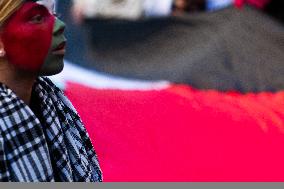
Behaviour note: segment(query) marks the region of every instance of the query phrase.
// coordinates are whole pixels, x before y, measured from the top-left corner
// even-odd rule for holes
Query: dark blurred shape
[[[173,7],[173,12],[187,12],[204,11],[206,8],[206,0],[174,0]]]
[[[134,78],[154,80],[164,79],[179,83],[186,83],[200,89],[236,90],[243,92],[272,91],[276,91],[284,88],[284,28],[281,24],[260,12],[250,7],[244,7],[241,11],[232,7],[223,10],[211,13],[201,13],[181,16],[177,17],[146,19],[138,21],[108,20],[88,20],[86,25],[88,28],[92,44],[91,53],[93,59],[89,62],[91,67],[101,71],[130,78]]]
[[[271,2],[266,6],[265,11],[270,15],[274,17],[284,23],[284,1],[282,0],[271,0]]]
[[[88,60],[86,55],[87,49],[87,41],[85,32],[84,28],[80,26],[75,24],[73,20],[71,15],[71,11],[72,1],[70,0],[59,0],[58,3],[58,10],[60,19],[63,20],[66,24],[66,31],[65,31],[67,39],[67,49],[66,53],[65,58],[80,65],[84,65],[90,60]]]

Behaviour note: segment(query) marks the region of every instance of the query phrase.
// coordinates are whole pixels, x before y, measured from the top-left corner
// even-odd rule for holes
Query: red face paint
[[[27,2],[22,5],[22,7],[18,10],[8,19],[6,23],[3,27],[2,34],[2,39],[6,53],[7,58],[10,63],[16,65],[18,68],[30,71],[38,71],[41,67],[47,55],[49,49],[51,45],[52,35],[55,20],[54,16],[50,14],[48,10],[43,6],[33,2]]]

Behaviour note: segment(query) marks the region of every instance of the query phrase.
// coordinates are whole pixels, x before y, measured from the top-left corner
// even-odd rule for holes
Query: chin
[[[60,71],[61,73],[64,67],[64,62],[63,60],[59,62],[57,60],[56,64],[54,63],[53,65],[52,63],[48,64],[49,63],[44,64],[41,70],[40,71],[39,76],[52,76],[60,73]]]

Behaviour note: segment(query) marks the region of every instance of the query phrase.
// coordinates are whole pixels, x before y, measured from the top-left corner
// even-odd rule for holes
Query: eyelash
[[[36,14],[38,15],[33,16],[30,21],[30,22],[35,23],[42,23],[44,19],[44,16],[40,14]]]
[[[39,14],[36,14],[32,17],[30,18],[30,22],[36,24],[42,23],[44,21],[45,17],[43,14],[37,13]],[[53,13],[52,15],[57,18],[60,18],[61,16],[61,14]]]

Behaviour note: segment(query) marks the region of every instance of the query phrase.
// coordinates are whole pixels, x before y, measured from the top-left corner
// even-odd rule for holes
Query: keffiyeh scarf
[[[88,135],[77,113],[69,101],[57,87],[47,78],[39,78],[34,85],[32,101],[33,106],[29,107],[13,93],[13,91],[6,86],[0,83],[0,181],[5,182],[52,182],[56,181],[63,182],[89,182],[102,181],[102,176],[95,152]]]

